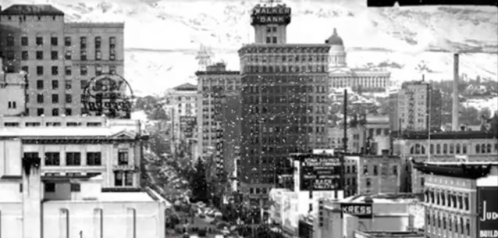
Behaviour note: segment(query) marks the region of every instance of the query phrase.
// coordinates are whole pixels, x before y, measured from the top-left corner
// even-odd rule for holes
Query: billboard
[[[256,6],[253,10],[251,16],[251,24],[255,25],[278,24],[280,25],[289,24],[291,20],[291,8],[281,5],[274,7],[264,7]]]
[[[498,202],[498,187],[478,187],[477,189],[478,207],[479,217],[477,221],[477,233],[478,231],[477,237],[498,237]]]
[[[329,154],[309,154],[301,156],[300,161],[301,165],[300,174],[301,177],[300,188],[302,190],[327,191],[340,189],[340,180],[341,166],[339,158]]]
[[[345,214],[347,214],[361,218],[372,218],[372,213],[373,209],[372,208],[372,204],[362,203],[342,203],[341,206],[341,212],[342,210],[341,217]]]
[[[194,129],[196,126],[196,117],[194,116],[180,116],[180,124],[181,130],[185,138],[193,138],[193,135]]]

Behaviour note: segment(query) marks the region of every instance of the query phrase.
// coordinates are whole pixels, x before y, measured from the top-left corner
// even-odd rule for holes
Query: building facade
[[[337,33],[336,29],[334,29],[333,35],[328,38],[324,43],[331,45],[329,56],[329,75],[331,83],[331,87],[336,88],[350,88],[356,92],[384,92],[390,85],[390,72],[379,70],[360,69],[348,68],[346,60],[347,55],[345,49],[342,38]]]
[[[30,116],[40,116],[79,115],[93,113],[86,110],[82,103],[85,99],[83,92],[92,78],[104,73],[124,75],[124,23],[65,23],[63,12],[50,5],[29,5],[15,4],[3,10],[0,14],[0,31],[2,35],[0,39],[0,54],[4,59],[4,66],[7,72],[18,72],[22,70],[27,72],[28,81],[26,114]]]
[[[326,128],[328,108],[327,104],[329,83],[327,79],[327,59],[330,46],[325,44],[286,44],[286,28],[290,21],[290,9],[284,5],[270,6],[257,6],[253,9],[252,24],[255,30],[256,40],[255,44],[244,45],[239,51],[241,68],[242,98],[242,116],[241,167],[241,181],[246,190],[253,189],[268,191],[277,184],[277,175],[287,173],[291,166],[287,161],[288,153],[297,152],[307,152],[314,148],[325,148],[327,136]]]
[[[240,76],[239,71],[227,71],[225,63],[218,63],[207,67],[206,71],[200,71],[196,72],[198,80],[197,89],[198,94],[197,107],[197,122],[198,154],[202,156],[208,156],[209,153],[214,153],[215,148],[218,141],[217,133],[221,128],[221,121],[214,115],[221,112],[215,110],[215,105],[220,105],[221,101],[220,94],[230,94],[240,92]]]
[[[20,176],[20,157],[38,157],[43,158],[40,163],[42,176],[63,176],[102,175],[103,182],[102,187],[107,188],[136,188],[140,186],[140,176],[142,135],[137,121],[129,120],[113,120],[100,117],[72,117],[0,117],[0,160],[1,176]],[[16,156],[20,150],[22,156]]]
[[[2,226],[0,233],[1,237],[18,238],[41,237],[100,237],[104,238],[119,237],[134,238],[139,232],[141,237],[156,238],[164,237],[165,231],[165,209],[171,206],[155,192],[149,188],[142,192],[138,189],[125,191],[124,190],[111,192],[102,189],[103,182],[101,176],[94,177],[90,176],[45,176],[40,169],[41,158],[35,157],[22,157],[22,151],[10,152],[17,160],[12,162],[8,167],[16,167],[15,176],[2,175],[0,179],[0,217]],[[0,166],[1,171],[7,167]],[[12,166],[13,162],[18,165]]]
[[[178,86],[166,91],[165,96],[165,102],[164,106],[166,114],[171,120],[172,141],[176,141],[193,139],[196,128],[191,128],[191,124],[196,125],[197,117],[197,86],[192,84],[187,83]]]
[[[441,93],[439,90],[435,89],[428,83],[422,81],[420,82],[404,82],[400,91],[396,94],[390,95],[391,129],[393,131],[402,131],[406,130],[413,131],[427,131],[430,126],[430,130],[441,131],[441,112],[442,108]]]
[[[481,163],[477,162],[444,164],[428,162],[416,164],[415,168],[427,175],[426,179],[424,192],[425,210],[425,237],[496,237],[498,234],[498,206],[496,206],[496,200],[498,197],[498,162],[490,163]]]
[[[0,116],[19,116],[25,113],[26,106],[25,99],[26,95],[27,81],[27,76],[25,72],[17,73],[7,73],[3,71],[2,60],[0,57]]]

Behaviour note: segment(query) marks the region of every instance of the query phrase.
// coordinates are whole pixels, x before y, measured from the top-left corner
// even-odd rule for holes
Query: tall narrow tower
[[[286,44],[287,26],[291,21],[291,8],[285,6],[285,4],[280,4],[281,0],[261,0],[262,4],[259,4],[254,7],[251,14],[251,24],[254,28],[255,32],[255,44]]]

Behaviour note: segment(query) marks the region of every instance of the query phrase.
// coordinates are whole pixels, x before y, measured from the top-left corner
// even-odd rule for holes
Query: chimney
[[[453,87],[453,91],[452,104],[453,102],[452,109],[452,130],[455,131],[459,131],[459,99],[458,88],[459,68],[459,54],[455,52],[454,57],[454,76]]]

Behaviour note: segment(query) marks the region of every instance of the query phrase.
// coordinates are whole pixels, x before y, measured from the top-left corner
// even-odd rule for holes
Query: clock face
[[[119,75],[111,74],[104,74],[93,78],[85,88],[82,97],[82,101],[87,112],[102,115],[102,114],[112,118],[120,118],[127,117],[131,110],[133,96],[133,92],[127,81]]]

